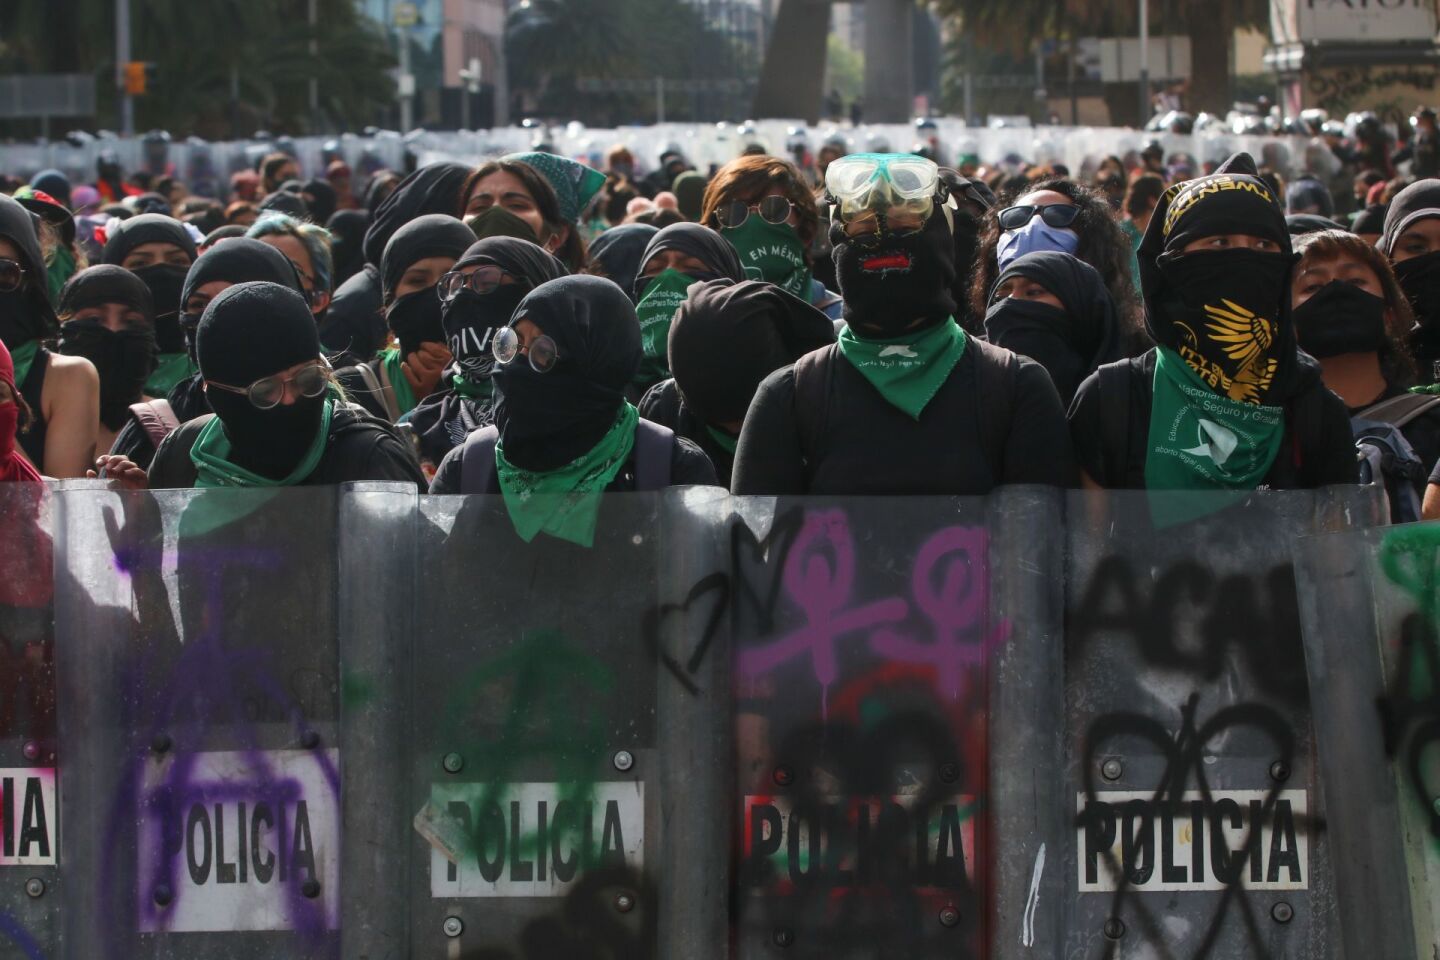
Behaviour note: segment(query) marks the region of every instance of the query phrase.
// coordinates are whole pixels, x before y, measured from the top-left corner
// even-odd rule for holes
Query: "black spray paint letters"
[[[53,769],[20,768],[16,769],[0,769],[0,867],[14,865],[54,865],[56,861],[55,827],[56,821],[55,775]]]
[[[315,852],[307,801],[298,799],[294,804],[258,802],[192,803],[187,810],[183,835],[185,859],[191,881],[196,885],[238,883],[300,882],[316,878]],[[168,851],[173,854],[181,852],[176,848]]]

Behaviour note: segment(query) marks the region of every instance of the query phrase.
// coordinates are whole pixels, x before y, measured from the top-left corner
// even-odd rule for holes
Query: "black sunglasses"
[[[751,211],[756,211],[765,222],[774,225],[782,224],[787,221],[793,209],[791,202],[784,197],[774,195],[763,198],[758,204],[748,204],[740,200],[731,201],[716,207],[715,216],[721,227],[731,229],[739,227],[749,218]]]
[[[1039,215],[1044,223],[1052,227],[1059,228],[1069,227],[1075,220],[1081,209],[1073,204],[1047,204],[1045,205],[1021,205],[1011,206],[999,212],[998,221],[1002,229],[1009,230],[1019,229],[1029,222],[1034,216]]]
[[[26,270],[19,262],[9,259],[0,259],[0,292],[12,292],[19,289],[23,283]]]

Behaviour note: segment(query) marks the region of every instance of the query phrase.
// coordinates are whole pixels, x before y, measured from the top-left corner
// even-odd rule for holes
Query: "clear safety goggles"
[[[870,153],[849,155],[831,162],[826,172],[826,198],[834,207],[848,234],[854,234],[880,230],[882,223],[888,230],[896,232],[921,228],[934,210],[934,200],[944,197],[938,167],[932,160],[911,154],[882,154]]]

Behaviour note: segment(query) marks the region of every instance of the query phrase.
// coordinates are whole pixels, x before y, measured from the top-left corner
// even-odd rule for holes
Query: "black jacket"
[[[681,399],[674,378],[669,378],[649,388],[638,405],[639,414],[643,418],[671,429],[679,436],[692,442],[706,454],[713,465],[720,484],[728,488],[732,478],[734,454],[720,446],[710,433],[705,423],[685,406]]]

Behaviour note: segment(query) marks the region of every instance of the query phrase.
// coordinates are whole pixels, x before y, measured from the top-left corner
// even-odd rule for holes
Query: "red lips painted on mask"
[[[882,272],[890,270],[906,270],[910,269],[912,262],[909,255],[901,252],[887,252],[864,259],[861,264],[861,269],[867,272]]]

